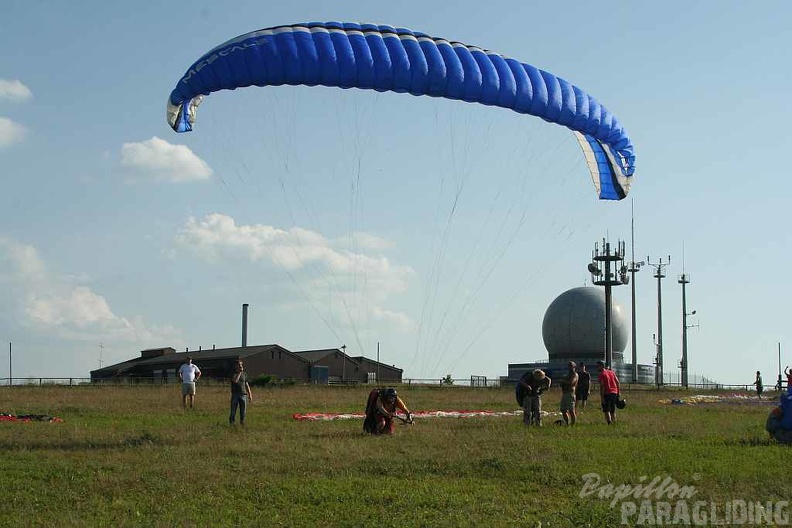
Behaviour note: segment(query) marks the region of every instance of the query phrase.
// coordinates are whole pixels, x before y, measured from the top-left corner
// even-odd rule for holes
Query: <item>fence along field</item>
[[[763,428],[771,404],[752,401],[696,405],[671,405],[665,402],[691,393],[634,390],[627,393],[628,406],[614,427],[605,426],[595,394],[574,428],[553,426],[551,418],[543,428],[525,428],[520,416],[417,419],[414,426],[399,426],[392,437],[365,436],[360,421],[301,422],[291,419],[294,412],[361,413],[369,388],[304,386],[255,389],[246,429],[228,427],[228,387],[199,384],[194,411],[182,411],[178,386],[0,386],[0,412],[19,414],[44,414],[62,417],[63,423],[0,423],[0,453],[2,457],[0,526],[527,526],[597,526],[636,525],[641,506],[629,517],[630,500],[615,500],[612,489],[645,483],[659,477],[695,491],[694,499],[716,507],[715,514],[725,515],[725,504],[752,504],[751,519],[757,520],[756,502],[772,514],[784,514],[778,505],[789,499],[792,488],[784,473],[790,450],[769,440]],[[515,411],[513,388],[478,388],[439,386],[398,388],[411,410],[476,409]],[[674,518],[657,517],[657,504],[680,502],[654,492],[649,501],[657,525]],[[544,410],[557,411],[560,394],[552,390],[543,397]],[[592,491],[594,473],[601,485]]]

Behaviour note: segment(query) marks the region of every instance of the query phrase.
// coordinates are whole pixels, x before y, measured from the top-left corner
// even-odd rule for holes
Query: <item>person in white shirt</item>
[[[182,399],[183,409],[184,407],[186,410],[188,399],[190,408],[193,408],[196,390],[196,382],[201,376],[201,372],[199,368],[192,363],[192,357],[188,356],[186,359],[188,362],[180,366],[178,373],[182,381]]]

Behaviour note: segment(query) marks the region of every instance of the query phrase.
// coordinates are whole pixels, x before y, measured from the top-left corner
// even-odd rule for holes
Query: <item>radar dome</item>
[[[549,357],[549,361],[586,360],[596,361],[605,357],[605,290],[593,287],[579,287],[568,290],[557,297],[549,306],[544,316],[542,327],[542,335]],[[623,353],[627,343],[628,333],[625,314],[621,306],[612,299],[611,308],[612,348],[614,364],[623,363]]]

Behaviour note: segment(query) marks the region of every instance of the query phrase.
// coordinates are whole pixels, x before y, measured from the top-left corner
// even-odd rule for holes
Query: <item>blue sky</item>
[[[169,345],[179,350],[239,345],[242,303],[250,303],[249,344],[278,344],[293,350],[346,346],[349,354],[376,357],[402,368],[408,378],[506,374],[507,364],[546,358],[540,329],[546,307],[563,291],[589,283],[586,265],[596,242],[630,240],[631,208],[635,209],[636,260],[672,258],[662,285],[664,351],[667,372],[681,356],[681,272],[689,273],[688,309],[697,311],[689,337],[690,371],[726,383],[750,383],[756,370],[775,380],[779,342],[785,365],[791,363],[787,263],[792,260],[787,214],[792,191],[785,155],[792,150],[789,61],[791,6],[786,2],[614,2],[605,9],[581,2],[562,8],[550,2],[442,3],[193,1],[187,9],[166,11],[160,2],[4,0],[0,5],[0,278],[0,340],[12,343],[14,377],[85,377],[90,370],[135,356],[142,349]],[[165,100],[182,74],[203,53],[233,36],[273,25],[332,20],[391,24],[491,49],[561,76],[592,94],[621,120],[636,147],[637,169],[631,196],[620,202],[598,202],[577,144],[569,130],[508,111],[437,99],[328,88],[255,88],[212,94],[202,103],[193,133],[176,135],[165,122]],[[652,362],[657,324],[657,284],[646,267],[637,276],[638,354],[641,363]],[[613,297],[629,313],[630,287],[619,287]],[[0,376],[7,376],[9,362],[0,360]]]

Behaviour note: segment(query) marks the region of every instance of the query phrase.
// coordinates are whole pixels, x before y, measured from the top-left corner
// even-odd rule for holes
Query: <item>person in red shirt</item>
[[[615,372],[605,366],[604,361],[600,360],[596,362],[599,373],[598,380],[599,381],[602,410],[605,416],[607,424],[610,425],[615,422],[616,405],[619,400],[620,388],[620,384]]]

